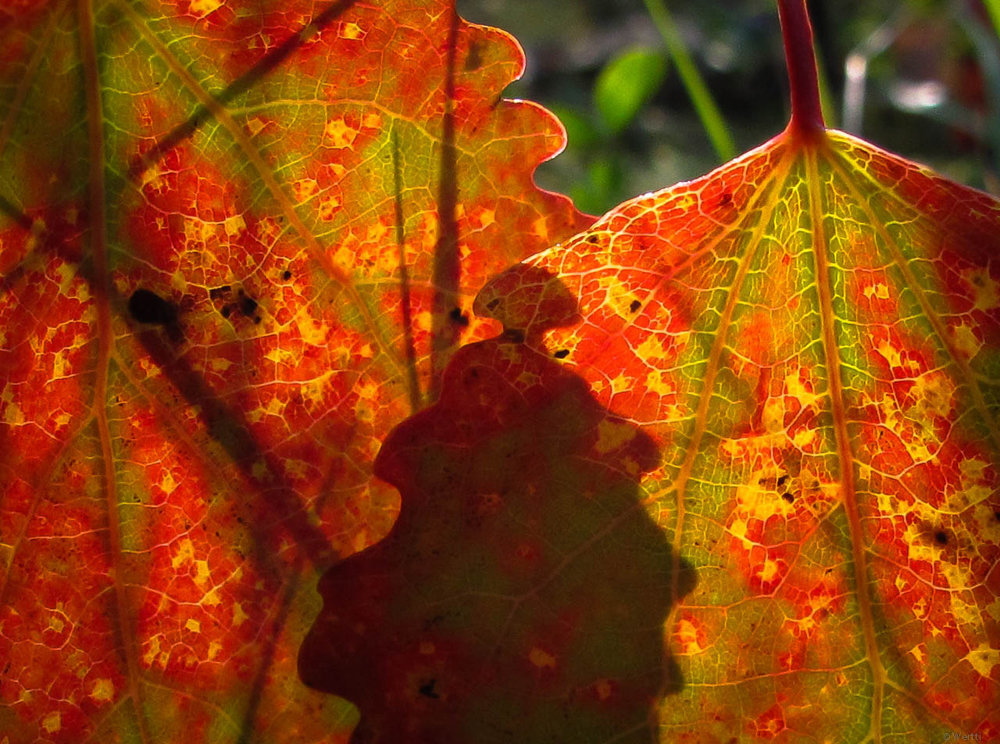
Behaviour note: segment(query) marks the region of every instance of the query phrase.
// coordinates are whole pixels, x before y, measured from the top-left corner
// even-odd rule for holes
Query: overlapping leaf
[[[562,144],[558,126],[536,107],[499,101],[500,90],[521,70],[521,54],[509,36],[460,22],[448,2],[239,2],[232,0],[33,2],[0,20],[0,354],[0,554],[4,571],[0,603],[0,731],[8,742],[60,741],[328,741],[346,738],[353,716],[343,702],[305,690],[295,674],[294,654],[314,611],[314,570],[383,534],[395,511],[393,491],[370,486],[370,462],[387,429],[434,397],[440,371],[456,343],[480,333],[469,300],[487,276],[587,224],[565,201],[533,188],[530,171]]]
[[[585,232],[533,258],[483,289],[476,306],[500,319],[511,334],[587,381],[599,405],[639,427],[660,449],[662,465],[642,478],[646,511],[668,536],[676,561],[689,560],[697,575],[696,588],[674,606],[665,628],[684,688],[663,701],[659,711],[661,741],[935,741],[957,732],[989,739],[1000,734],[1000,428],[1000,203],[840,132],[802,132],[794,126],[769,143],[701,179],[626,202]],[[540,273],[554,276],[579,303],[579,316],[555,322]],[[573,661],[554,656],[552,672]]]

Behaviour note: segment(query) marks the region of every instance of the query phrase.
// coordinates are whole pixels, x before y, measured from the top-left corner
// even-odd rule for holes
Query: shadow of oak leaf
[[[504,336],[463,347],[446,368],[440,402],[405,421],[389,435],[376,461],[375,472],[400,490],[402,503],[398,520],[384,541],[335,565],[319,581],[324,607],[300,649],[299,673],[307,685],[354,701],[362,716],[351,743],[404,742],[415,744],[655,741],[655,710],[664,695],[681,689],[681,679],[665,648],[663,625],[677,592],[683,596],[693,587],[694,571],[675,557],[663,533],[643,509],[640,476],[658,466],[658,454],[650,437],[597,404],[584,381],[523,342],[540,330],[575,318],[575,301],[558,281],[539,269],[517,266],[508,273],[517,291],[492,310],[506,325]],[[527,318],[519,307],[543,308]]]

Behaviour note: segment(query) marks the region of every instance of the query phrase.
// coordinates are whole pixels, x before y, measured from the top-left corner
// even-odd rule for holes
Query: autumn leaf
[[[384,541],[331,569],[319,584],[326,603],[301,652],[300,667],[305,682],[356,701],[362,716],[353,742],[663,741],[680,742],[789,741],[862,742],[941,741],[966,735],[986,742],[1000,733],[1000,371],[1000,202],[823,124],[805,3],[780,0],[792,94],[792,122],[779,136],[704,177],[626,202],[580,233],[493,279],[476,298],[476,312],[503,322],[503,335],[465,347],[447,369],[441,400],[394,430],[380,453],[375,470],[402,492],[401,518]]]
[[[531,171],[564,143],[560,126],[537,106],[499,100],[502,89],[522,71],[523,55],[509,35],[464,23],[445,0],[382,3],[224,0],[70,2],[38,0],[0,9],[0,566],[0,740],[6,742],[345,741],[355,717],[347,703],[306,689],[295,674],[296,651],[317,609],[316,572],[383,535],[396,515],[396,493],[371,478],[371,462],[388,429],[435,398],[445,362],[460,342],[493,333],[471,313],[471,298],[488,276],[590,223],[564,199],[534,188]]]

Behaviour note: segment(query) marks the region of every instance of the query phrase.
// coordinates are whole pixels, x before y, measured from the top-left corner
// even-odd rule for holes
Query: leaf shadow
[[[576,314],[576,301],[558,280],[535,268],[513,268],[526,294],[512,293],[510,301],[545,308],[529,327],[508,327],[502,336],[460,348],[446,368],[439,402],[404,422],[389,435],[376,461],[376,474],[399,489],[402,503],[398,520],[385,540],[335,565],[319,581],[324,606],[299,652],[299,672],[307,685],[354,701],[362,715],[351,744],[404,741],[420,744],[515,742],[656,742],[657,712],[664,697],[682,690],[683,680],[665,645],[663,625],[674,603],[695,586],[694,568],[678,557],[643,505],[642,474],[657,467],[659,456],[652,438],[599,405],[583,380],[525,342],[550,325],[570,321]],[[500,315],[518,317],[516,308]]]
[[[217,109],[223,108],[237,97],[247,92],[258,82],[283,63],[304,44],[357,3],[357,0],[336,0],[329,4],[297,32],[292,34],[274,49],[266,54],[246,72],[217,94],[212,95],[212,105],[200,104],[193,114],[162,137],[148,150],[133,158],[127,170],[128,178],[133,181],[163,158],[167,152],[192,137],[200,127],[217,116]]]

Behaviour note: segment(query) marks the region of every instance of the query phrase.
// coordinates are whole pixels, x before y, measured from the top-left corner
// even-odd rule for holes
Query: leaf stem
[[[806,7],[806,0],[778,0],[778,6],[788,70],[791,98],[791,117],[789,128],[801,134],[812,134],[824,132],[826,126],[823,118],[812,29]]]
[[[644,0],[645,5],[665,44],[668,52],[689,95],[716,154],[723,162],[735,158],[736,152],[735,144],[729,129],[696,66],[663,0]]]

